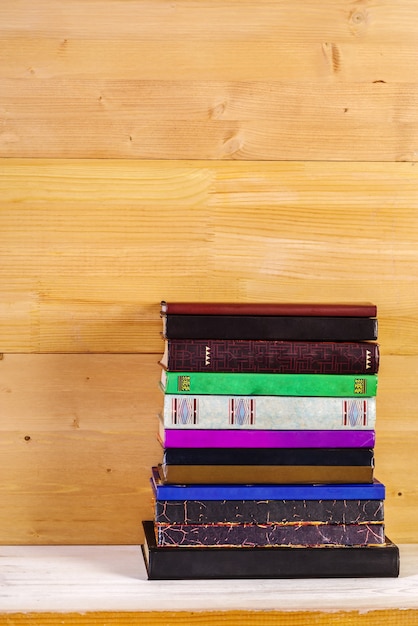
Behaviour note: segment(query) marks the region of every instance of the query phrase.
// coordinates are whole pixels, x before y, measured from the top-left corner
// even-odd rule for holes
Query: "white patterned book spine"
[[[163,419],[164,427],[168,429],[245,429],[268,430],[371,430],[375,429],[376,413],[376,397],[364,398],[311,397],[275,396],[240,396],[206,395],[187,396],[172,394],[165,394],[164,399]]]

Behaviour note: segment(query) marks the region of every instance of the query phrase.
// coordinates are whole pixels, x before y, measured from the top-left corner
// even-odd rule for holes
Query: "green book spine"
[[[233,373],[183,372],[174,372],[162,370],[161,386],[165,393],[176,394],[191,394],[250,395],[312,396],[361,397],[371,397],[376,396],[377,388],[377,375],[368,375],[294,374]]]

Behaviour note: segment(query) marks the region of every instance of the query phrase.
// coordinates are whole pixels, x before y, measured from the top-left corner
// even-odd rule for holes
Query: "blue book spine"
[[[363,484],[320,484],[315,485],[289,484],[268,484],[240,485],[236,484],[214,485],[163,485],[159,483],[158,469],[153,467],[153,477],[151,481],[156,499],[161,500],[359,500],[363,499],[370,500],[374,499],[383,500],[385,496],[385,486],[375,479],[373,483]]]

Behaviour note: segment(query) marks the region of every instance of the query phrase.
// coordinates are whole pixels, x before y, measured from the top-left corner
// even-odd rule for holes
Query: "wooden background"
[[[376,476],[387,485],[386,532],[396,542],[417,542],[418,475],[418,323],[418,5],[416,0],[295,0],[180,0],[2,0],[0,7],[0,350],[4,354],[0,364],[0,543],[135,543],[142,540],[141,519],[152,517],[150,469],[162,456],[154,435],[162,399],[158,386],[161,343],[159,300],[304,301],[374,301],[378,307],[382,361],[379,377]]]

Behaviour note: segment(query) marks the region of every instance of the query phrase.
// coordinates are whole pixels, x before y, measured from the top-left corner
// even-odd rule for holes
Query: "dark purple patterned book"
[[[332,342],[216,339],[167,339],[165,343],[165,352],[160,362],[162,366],[171,371],[221,372],[298,373],[327,374],[373,374],[378,372],[379,362],[379,344],[368,342]]]
[[[340,524],[304,523],[290,524],[240,524],[226,523],[222,524],[156,524],[157,542],[158,546],[237,546],[244,547],[267,546],[314,546],[337,545],[351,546],[358,545],[380,545],[385,542],[384,523]]]
[[[179,524],[242,523],[262,524],[286,522],[316,522],[340,524],[351,524],[363,522],[384,522],[384,500],[183,500],[179,501],[161,500],[155,500],[155,521],[160,523]]]

